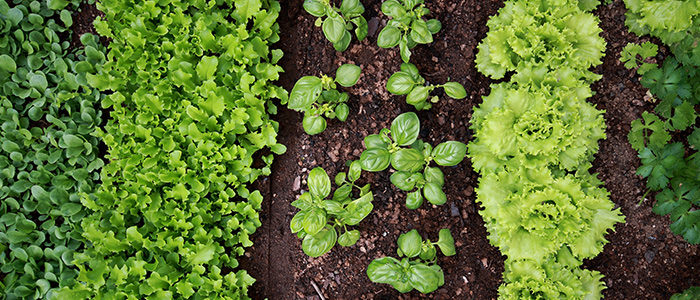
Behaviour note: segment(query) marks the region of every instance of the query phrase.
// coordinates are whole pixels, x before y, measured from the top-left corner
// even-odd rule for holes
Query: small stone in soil
[[[298,191],[300,188],[301,180],[300,176],[298,176],[294,179],[293,186],[293,191]]]
[[[649,250],[645,252],[644,256],[648,263],[652,263],[653,260],[656,254],[654,251],[650,250]]]
[[[450,204],[451,208],[451,215],[452,217],[456,217],[460,215],[459,209],[457,207],[454,203],[455,202],[451,202]]]

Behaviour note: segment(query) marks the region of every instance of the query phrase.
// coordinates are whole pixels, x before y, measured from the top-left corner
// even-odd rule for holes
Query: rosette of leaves
[[[475,131],[475,140],[469,146],[469,152],[475,169],[479,171],[492,171],[508,166],[547,166],[570,171],[576,171],[592,160],[593,154],[598,150],[598,141],[605,137],[603,113],[584,100],[591,95],[590,88],[581,87],[573,89],[566,89],[562,87],[549,89],[524,87],[516,84],[502,83],[492,86],[491,94],[484,97],[483,102],[473,113],[471,128]]]
[[[352,36],[350,32],[353,28],[352,24],[355,24],[355,35],[359,41],[364,40],[368,32],[368,25],[366,20],[362,15],[365,10],[363,4],[358,0],[342,0],[341,5],[338,9],[332,5],[330,0],[305,0],[303,6],[306,11],[317,18],[315,24],[316,27],[321,27],[325,37],[331,42],[336,50],[342,52],[346,50],[351,42]]]
[[[505,7],[499,10],[498,14],[487,21],[489,31],[486,37],[478,46],[479,51],[476,56],[476,67],[482,73],[494,79],[502,79],[507,72],[515,72],[514,79],[520,83],[526,83],[528,78],[543,76],[557,79],[563,73],[577,80],[590,82],[601,78],[587,69],[600,64],[605,50],[605,40],[599,35],[602,30],[598,26],[598,20],[594,15],[582,11],[577,5],[577,1],[551,0],[536,0],[514,1],[505,1]]]
[[[88,213],[79,200],[82,195],[93,193],[100,179],[100,170],[104,163],[98,150],[100,140],[93,134],[102,121],[102,112],[95,107],[103,95],[87,85],[86,72],[100,66],[105,60],[104,49],[91,34],[85,34],[80,39],[81,45],[70,48],[72,19],[71,13],[78,8],[78,2],[56,1],[13,1],[8,5],[7,1],[0,0],[0,111],[0,299],[50,299],[58,289],[75,283],[79,270],[73,263],[73,254],[85,249],[80,222]]]
[[[346,103],[349,98],[347,92],[338,92],[336,83],[344,87],[350,87],[356,84],[361,74],[361,67],[351,64],[344,64],[337,69],[335,79],[323,74],[321,77],[311,76],[304,76],[297,81],[290,94],[288,104],[288,108],[298,111],[304,112],[303,127],[306,133],[312,135],[318,134],[326,130],[327,122],[325,118],[335,119],[336,118],[344,123],[349,114],[349,107]]]
[[[238,259],[253,243],[250,237],[261,225],[259,214],[264,196],[250,185],[260,177],[269,175],[274,155],[282,153],[287,149],[277,141],[278,124],[269,115],[276,113],[278,98],[286,100],[286,91],[275,84],[282,69],[277,64],[283,53],[268,46],[279,40],[277,18],[281,8],[277,1],[236,0],[225,2],[133,2],[124,10],[124,2],[98,2],[98,8],[106,15],[95,22],[97,33],[111,40],[107,62],[85,77],[90,85],[113,92],[101,100],[102,107],[110,109],[111,119],[95,134],[106,143],[109,161],[102,169],[100,187],[95,193],[79,199],[88,212],[81,222],[81,233],[89,247],[73,255],[73,262],[80,272],[73,287],[62,289],[56,299],[92,299],[111,298],[150,299],[248,299],[247,289],[255,280],[239,264]]]
[[[444,285],[444,275],[442,269],[436,264],[438,247],[444,256],[452,256],[456,254],[454,240],[449,229],[440,229],[438,242],[432,242],[428,239],[424,240],[415,229],[400,235],[397,242],[398,246],[397,252],[400,259],[392,257],[385,257],[373,260],[367,268],[367,274],[371,282],[389,284],[401,293],[406,293],[415,289],[424,294],[432,292]]]
[[[290,205],[300,209],[290,222],[291,233],[297,233],[298,237],[302,239],[302,251],[312,257],[318,257],[330,251],[336,243],[344,247],[351,246],[357,242],[361,233],[356,229],[348,230],[348,226],[356,225],[366,218],[373,209],[373,195],[368,184],[362,187],[354,184],[360,177],[362,170],[358,161],[352,161],[348,173],[340,173],[335,177],[335,181],[338,186],[329,200],[331,185],[330,179],[324,169],[319,167],[315,168],[310,172],[307,180],[309,191],[304,193]],[[353,189],[359,190],[359,197],[353,200]],[[339,230],[343,234],[338,235]]]
[[[439,205],[446,203],[447,198],[442,189],[444,185],[444,174],[439,168],[429,166],[432,161],[441,166],[454,166],[458,164],[464,159],[467,150],[465,144],[455,141],[444,142],[433,148],[431,145],[417,139],[420,131],[420,122],[417,115],[411,111],[400,115],[392,121],[391,129],[382,129],[379,134],[373,134],[365,137],[364,142],[367,149],[361,154],[360,163],[363,170],[374,172],[383,171],[391,165],[395,172],[391,176],[391,182],[400,189],[407,192],[406,207],[410,209],[416,209],[420,207],[425,199],[432,204]]]
[[[383,13],[391,18],[387,24],[380,32],[377,39],[378,46],[382,48],[391,48],[399,46],[401,58],[406,63],[410,62],[411,53],[410,49],[412,49],[419,44],[428,44],[433,42],[433,35],[440,31],[442,25],[439,20],[435,19],[424,20],[424,16],[430,14],[430,10],[426,8],[423,0],[387,0],[382,3],[381,10]]]
[[[406,102],[412,105],[418,110],[427,110],[432,107],[431,103],[437,103],[439,100],[438,96],[434,96],[430,97],[430,93],[437,88],[443,88],[446,94],[453,99],[464,99],[466,96],[466,91],[460,83],[456,82],[450,82],[440,85],[426,85],[425,79],[420,75],[416,66],[410,63],[402,63],[401,67],[399,71],[391,75],[387,82],[386,87],[389,92],[396,95],[407,95]]]

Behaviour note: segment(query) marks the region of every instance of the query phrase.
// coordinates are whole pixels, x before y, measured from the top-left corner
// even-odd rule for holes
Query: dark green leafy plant
[[[435,19],[424,20],[424,16],[430,14],[430,10],[426,8],[423,0],[387,0],[382,3],[381,9],[383,13],[391,18],[385,27],[380,31],[377,41],[378,46],[382,48],[392,48],[398,45],[400,50],[400,54],[403,61],[407,63],[410,61],[411,53],[410,49],[412,49],[419,44],[428,44],[433,42],[433,35],[440,31],[442,25],[439,20]]]
[[[450,82],[440,85],[426,85],[425,79],[420,75],[416,66],[410,63],[402,63],[401,70],[393,74],[387,81],[386,87],[389,92],[396,95],[407,95],[406,102],[412,105],[418,110],[427,110],[432,107],[431,103],[437,103],[439,100],[438,96],[434,96],[430,97],[430,93],[436,88],[443,88],[446,94],[453,99],[464,99],[466,96],[466,91],[460,83],[456,82]]]
[[[73,263],[73,255],[85,248],[80,222],[88,212],[80,202],[81,195],[93,194],[100,179],[100,170],[104,164],[98,152],[100,141],[94,134],[97,127],[101,125],[103,116],[96,107],[103,95],[87,85],[86,73],[102,64],[105,60],[104,49],[90,33],[79,38],[82,46],[70,47],[72,18],[71,13],[78,9],[79,1],[6,1],[0,0],[0,96],[0,299],[52,299],[59,288],[73,285],[78,277],[79,270]]]
[[[620,59],[626,68],[631,69],[638,68],[637,71],[641,76],[648,71],[654,69],[657,65],[654,63],[648,63],[646,60],[657,55],[658,50],[658,46],[650,42],[645,42],[641,44],[629,43],[622,50]]]
[[[444,175],[439,168],[429,166],[432,161],[441,166],[454,166],[460,163],[466,155],[466,145],[456,141],[450,141],[439,144],[433,148],[430,144],[417,140],[420,129],[420,121],[414,112],[400,114],[391,124],[391,129],[382,129],[380,134],[373,134],[365,137],[364,142],[367,149],[361,154],[360,163],[363,170],[374,172],[383,171],[391,165],[395,171],[391,176],[392,183],[400,189],[407,192],[406,207],[410,209],[416,209],[420,207],[425,199],[436,206],[446,203],[446,196],[442,189],[444,185]]]
[[[439,233],[439,239],[436,243],[429,240],[423,240],[416,229],[400,235],[397,242],[398,246],[397,253],[401,260],[391,257],[385,257],[373,260],[367,268],[367,274],[371,282],[390,284],[401,293],[405,293],[415,289],[424,294],[432,292],[444,284],[444,275],[442,269],[436,264],[438,247],[444,256],[452,256],[456,254],[454,240],[449,229],[441,229]]]
[[[309,191],[302,194],[292,205],[300,209],[290,222],[291,231],[298,234],[299,238],[303,239],[302,250],[311,257],[318,257],[330,251],[336,243],[345,247],[354,245],[360,237],[360,232],[356,230],[348,230],[347,226],[357,225],[368,216],[373,209],[373,196],[368,184],[360,188],[354,183],[359,179],[362,171],[358,161],[352,161],[348,173],[340,173],[335,178],[335,183],[340,186],[335,190],[331,199],[326,199],[330,196],[331,186],[330,179],[324,169],[317,167],[310,172],[307,180]],[[353,189],[359,190],[359,197],[353,200]],[[342,234],[338,235],[338,230],[342,230]]]
[[[699,286],[695,286],[689,288],[683,292],[681,293],[675,294],[669,299],[672,300],[689,300],[700,299],[700,288]]]
[[[344,87],[349,87],[355,85],[359,79],[361,72],[360,67],[350,64],[344,64],[337,69],[335,79],[325,75],[320,77],[312,76],[304,76],[297,81],[290,94],[288,104],[288,108],[298,111],[304,112],[303,127],[306,133],[312,135],[318,134],[322,132],[326,129],[327,123],[324,117],[332,119],[336,118],[344,123],[349,114],[349,107],[346,103],[349,98],[348,93],[336,91],[336,83]]]
[[[355,24],[355,35],[359,41],[364,40],[368,32],[368,25],[366,20],[362,15],[365,10],[363,4],[358,0],[343,0],[339,8],[334,7],[329,0],[305,0],[303,6],[306,11],[317,18],[315,25],[322,28],[324,35],[333,45],[336,50],[341,52],[346,50],[351,42],[352,35],[349,31],[353,28],[352,24]]]

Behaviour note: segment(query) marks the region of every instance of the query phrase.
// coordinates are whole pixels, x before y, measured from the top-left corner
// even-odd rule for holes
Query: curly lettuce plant
[[[342,52],[346,50],[351,42],[352,36],[349,30],[353,29],[351,24],[355,24],[355,35],[359,41],[364,40],[368,32],[368,25],[366,20],[362,15],[365,10],[363,4],[358,0],[343,0],[339,8],[334,7],[329,0],[305,0],[303,6],[306,11],[317,18],[315,24],[316,27],[321,27],[325,37],[331,42],[337,51]]]
[[[347,226],[357,225],[369,215],[373,209],[373,195],[368,186],[358,187],[355,182],[360,176],[362,171],[358,161],[353,161],[348,173],[341,173],[335,178],[336,184],[341,185],[335,191],[331,199],[326,198],[330,196],[331,186],[330,179],[324,169],[317,167],[310,172],[307,180],[309,191],[304,193],[290,205],[300,209],[291,220],[290,225],[292,233],[298,233],[299,238],[303,239],[302,250],[311,257],[318,257],[330,251],[336,243],[344,247],[355,245],[361,234],[358,230],[348,230]],[[359,190],[359,197],[353,200],[353,189]],[[338,230],[342,230],[342,234],[338,235]]]
[[[397,252],[400,260],[393,257],[384,257],[373,260],[369,265],[366,272],[371,282],[389,284],[401,293],[406,293],[415,289],[424,294],[432,292],[444,285],[444,275],[442,269],[436,264],[438,247],[444,256],[452,256],[456,254],[454,240],[449,229],[440,229],[438,242],[432,242],[428,239],[423,240],[418,231],[414,229],[406,233],[400,235],[397,241],[398,247]]]
[[[418,110],[427,110],[432,107],[431,103],[437,103],[439,100],[438,96],[434,96],[428,101],[431,92],[437,88],[443,88],[446,94],[453,99],[464,99],[466,96],[466,91],[460,83],[456,82],[450,82],[440,85],[426,85],[426,80],[420,75],[416,66],[410,63],[402,63],[401,70],[391,75],[387,82],[386,87],[389,92],[396,95],[407,95],[406,102],[412,105]]]
[[[420,207],[425,199],[432,204],[439,205],[446,203],[447,198],[442,189],[444,185],[444,175],[439,168],[429,166],[432,161],[441,166],[454,166],[460,163],[466,155],[467,148],[465,144],[455,141],[451,141],[440,143],[434,148],[429,144],[417,139],[420,131],[420,121],[415,113],[409,112],[400,115],[392,121],[391,129],[382,129],[379,134],[373,134],[365,137],[364,141],[366,148],[361,154],[360,163],[363,170],[374,172],[383,171],[391,165],[395,171],[391,176],[391,182],[400,189],[407,192],[406,207],[410,209],[416,209]]]
[[[298,111],[304,112],[303,127],[306,133],[310,135],[318,134],[322,132],[326,129],[327,123],[325,117],[332,119],[336,118],[342,122],[346,120],[349,114],[349,107],[346,103],[349,98],[347,93],[338,91],[336,83],[344,87],[350,87],[356,84],[361,74],[361,68],[352,64],[344,64],[337,69],[335,79],[323,74],[320,78],[315,76],[304,76],[298,80],[290,93],[288,103],[288,108]]]
[[[95,136],[95,130],[103,123],[103,115],[97,106],[103,95],[87,84],[86,73],[100,66],[105,60],[105,50],[91,33],[81,36],[79,45],[71,47],[73,19],[70,15],[78,9],[78,2],[58,1],[0,1],[0,109],[0,299],[52,299],[60,288],[73,285],[79,278],[79,268],[73,264],[73,255],[86,247],[80,224],[89,212],[81,203],[81,195],[93,194],[100,180],[100,169],[105,165],[99,154],[100,139]]]
[[[383,13],[391,18],[387,24],[380,32],[377,39],[378,46],[382,48],[391,48],[399,46],[401,58],[406,63],[410,62],[411,53],[410,49],[412,49],[419,44],[428,44],[433,42],[433,35],[440,31],[442,25],[439,20],[435,19],[424,20],[424,16],[429,15],[430,11],[425,5],[423,0],[387,0],[382,3],[381,10]]]

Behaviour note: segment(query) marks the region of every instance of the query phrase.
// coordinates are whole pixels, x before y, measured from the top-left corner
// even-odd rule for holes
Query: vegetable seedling
[[[424,294],[432,292],[444,284],[444,274],[441,268],[436,263],[438,247],[445,256],[452,256],[456,254],[454,240],[449,229],[440,229],[439,234],[439,241],[434,243],[427,239],[424,241],[416,229],[400,235],[397,242],[398,246],[397,255],[404,258],[400,260],[393,257],[385,257],[373,260],[367,268],[367,274],[371,282],[390,284],[401,293],[405,293],[415,289]]]
[[[427,110],[431,108],[433,103],[437,103],[439,100],[438,96],[433,96],[428,100],[432,91],[437,88],[443,88],[446,94],[453,99],[464,99],[466,96],[466,91],[460,83],[456,82],[450,82],[440,85],[426,85],[426,80],[420,75],[416,66],[410,63],[402,63],[401,70],[393,74],[387,81],[386,87],[389,92],[396,95],[407,95],[406,102],[412,105],[418,110]]]
[[[400,50],[401,59],[405,62],[409,62],[411,55],[411,49],[420,44],[428,44],[433,42],[433,35],[440,31],[442,26],[439,20],[436,19],[424,20],[424,16],[430,14],[430,10],[424,6],[424,0],[387,0],[382,3],[381,9],[383,13],[391,18],[387,24],[380,32],[377,41],[378,46],[382,48],[392,48],[398,45]]]
[[[332,198],[328,199],[331,189],[331,181],[325,170],[319,167],[315,168],[310,172],[307,180],[309,191],[304,193],[296,200],[291,205],[301,210],[291,219],[290,226],[292,233],[297,233],[298,237],[302,239],[302,251],[312,257],[318,257],[330,251],[336,243],[345,247],[353,245],[358,241],[361,233],[357,230],[348,230],[347,226],[358,225],[373,209],[373,195],[368,184],[361,187],[354,183],[360,178],[362,170],[358,161],[353,161],[350,165],[348,172],[339,173],[335,178],[335,183],[339,186],[333,194]],[[353,200],[353,189],[359,189],[359,197]],[[338,236],[338,230],[342,230],[342,234]]]
[[[366,20],[362,15],[365,9],[360,0],[343,0],[339,9],[335,7],[327,0],[305,0],[303,6],[306,11],[317,18],[315,24],[317,27],[321,27],[325,37],[331,42],[337,51],[342,52],[347,49],[351,41],[352,36],[350,32],[353,28],[352,24],[355,24],[355,35],[359,41],[364,40],[367,35],[368,29],[368,24]]]
[[[320,77],[312,76],[304,76],[297,81],[290,94],[288,102],[288,108],[298,111],[304,112],[303,125],[305,132],[311,135],[319,134],[325,130],[327,123],[324,117],[332,119],[335,118],[343,122],[347,119],[349,112],[349,108],[346,103],[350,97],[346,92],[338,92],[336,83],[344,87],[349,87],[355,85],[359,79],[361,72],[361,68],[355,65],[349,64],[344,64],[338,68],[334,79],[326,75]]]
[[[446,196],[442,189],[444,185],[444,175],[439,168],[429,166],[432,161],[441,166],[454,166],[458,164],[464,159],[467,149],[465,144],[455,141],[450,141],[442,143],[433,148],[430,144],[417,140],[420,129],[420,122],[417,115],[412,112],[400,114],[392,123],[390,129],[382,129],[379,134],[373,134],[365,137],[364,142],[367,149],[361,154],[360,163],[363,170],[374,172],[383,171],[390,166],[397,171],[390,176],[392,183],[400,189],[407,192],[406,207],[410,209],[416,209],[422,205],[424,198],[434,205],[441,205],[446,203]]]

